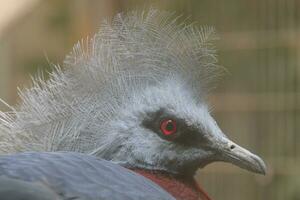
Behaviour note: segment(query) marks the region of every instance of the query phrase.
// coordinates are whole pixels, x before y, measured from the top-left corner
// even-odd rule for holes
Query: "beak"
[[[257,173],[266,175],[266,166],[264,162],[261,158],[247,150],[236,144],[226,138],[222,138],[222,142],[218,144],[218,153],[221,161],[228,162],[247,170]]]

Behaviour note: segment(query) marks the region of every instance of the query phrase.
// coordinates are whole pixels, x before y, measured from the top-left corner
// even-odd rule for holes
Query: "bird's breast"
[[[138,169],[129,169],[149,179],[154,182],[160,186],[178,200],[211,200],[211,199],[207,194],[200,186],[193,183],[194,184],[188,184],[164,173],[156,172],[158,171],[153,171]]]

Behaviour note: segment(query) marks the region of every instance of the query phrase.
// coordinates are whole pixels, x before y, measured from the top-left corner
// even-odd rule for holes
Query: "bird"
[[[211,108],[206,98],[214,88],[218,79],[224,72],[224,68],[218,64],[216,49],[213,42],[218,38],[213,27],[207,26],[197,26],[173,12],[151,9],[142,11],[131,11],[117,14],[112,20],[104,20],[99,30],[93,37],[84,39],[75,44],[71,53],[66,56],[62,66],[55,64],[47,80],[41,74],[32,79],[32,87],[19,91],[20,102],[15,106],[11,106],[1,100],[11,111],[0,112],[0,175],[5,177],[0,182],[20,185],[25,187],[35,187],[50,195],[57,195],[62,198],[58,189],[76,194],[78,199],[100,199],[86,196],[85,189],[91,196],[100,191],[103,199],[118,199],[118,195],[122,194],[130,199],[141,199],[141,196],[134,198],[134,193],[147,196],[151,193],[158,194],[154,199],[198,199],[199,195],[204,199],[210,199],[204,190],[195,183],[194,176],[196,171],[215,161],[228,162],[255,173],[266,174],[266,165],[261,158],[230,140],[222,131],[211,114]],[[1,166],[9,166],[16,170],[9,171]],[[50,185],[43,183],[54,179]]]

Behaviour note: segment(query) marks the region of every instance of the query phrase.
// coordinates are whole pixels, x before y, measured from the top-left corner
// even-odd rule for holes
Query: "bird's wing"
[[[34,182],[25,181],[13,178],[10,178],[5,176],[1,176],[0,179],[0,195],[1,199],[10,200],[61,200],[61,199],[57,193],[47,186],[43,184]]]
[[[98,200],[128,200],[146,199],[165,200],[170,200],[174,198],[154,183],[143,177],[120,166],[104,160],[78,153],[57,152],[45,153],[30,152],[24,153],[0,156],[0,184],[6,185],[0,192],[0,196],[6,195],[10,196],[22,194],[22,190],[39,191],[38,193],[42,195],[45,200],[51,195],[55,196],[59,199]],[[17,200],[17,198],[11,197],[11,200]]]

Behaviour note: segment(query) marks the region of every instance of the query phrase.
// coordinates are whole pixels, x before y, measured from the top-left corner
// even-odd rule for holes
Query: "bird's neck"
[[[178,200],[199,200],[199,196],[201,200],[211,200],[211,199],[205,191],[194,181],[186,181],[163,172],[157,171],[152,171],[140,169],[129,169],[149,179],[159,185],[168,192],[174,197]]]

